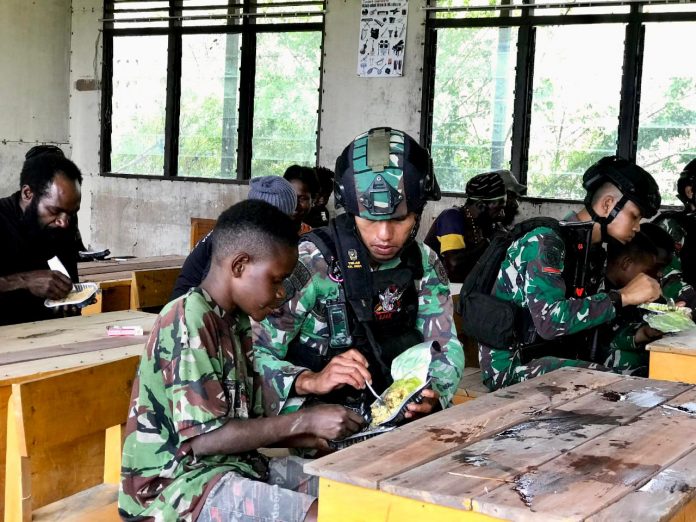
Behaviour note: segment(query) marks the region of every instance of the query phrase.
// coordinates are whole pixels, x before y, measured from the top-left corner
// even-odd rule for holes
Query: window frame
[[[114,6],[114,0],[104,0],[102,55],[101,107],[100,116],[100,175],[107,177],[187,181],[232,184],[246,184],[251,177],[252,149],[257,41],[256,35],[262,33],[303,32],[321,32],[315,161],[318,166],[318,153],[320,149],[321,109],[323,86],[323,65],[324,57],[326,0],[322,2],[321,11],[317,11],[317,15],[322,17],[322,22],[292,22],[257,24],[255,16],[240,16],[241,22],[236,24],[201,26],[185,26],[176,17],[181,15],[181,0],[168,0],[170,21],[167,27],[149,27],[115,28],[110,14]],[[178,176],[179,136],[183,36],[192,34],[239,34],[241,39],[240,54],[240,73],[238,99],[238,124],[236,146],[237,151],[236,178]],[[168,37],[163,170],[161,174],[133,174],[111,171],[112,133],[113,56],[114,38],[126,36],[145,36],[163,35]],[[240,7],[244,13],[254,13],[255,0],[228,1],[229,8]]]
[[[427,0],[425,30],[421,122],[420,128],[421,142],[428,150],[432,145],[432,129],[433,123],[438,29],[474,28],[491,27],[497,28],[506,27],[518,29],[512,125],[510,170],[519,174],[519,182],[526,185],[527,179],[534,72],[536,27],[559,25],[583,25],[617,23],[626,24],[623,57],[618,125],[618,136],[616,154],[632,161],[636,160],[638,144],[640,98],[641,92],[643,47],[645,42],[645,24],[659,22],[696,22],[696,12],[644,13],[642,8],[649,2],[617,2],[631,7],[628,13],[596,14],[535,15],[531,6],[535,1],[523,0],[524,7],[519,16],[512,16],[509,11],[520,10],[520,5],[513,5],[511,0],[502,0],[497,8],[501,15],[489,18],[437,18],[436,0]],[[580,200],[532,196],[523,196],[524,201],[540,202],[576,203]],[[443,191],[443,195],[454,197],[462,196],[463,192],[455,191]],[[677,2],[662,1],[677,6],[684,4]]]

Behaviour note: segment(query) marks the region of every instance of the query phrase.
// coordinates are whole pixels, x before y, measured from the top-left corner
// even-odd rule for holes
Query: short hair
[[[334,186],[335,173],[328,168],[324,167],[316,167],[315,170],[316,177],[318,181],[319,186],[319,190],[318,192],[331,194],[333,192]]]
[[[57,174],[61,174],[79,184],[82,184],[82,175],[78,167],[70,160],[61,154],[49,151],[32,155],[24,162],[20,175],[20,188],[26,185],[31,189],[34,194],[40,198],[47,192],[48,188]]]
[[[283,176],[283,178],[290,182],[294,180],[298,180],[306,185],[312,195],[316,195],[319,191],[319,182],[316,174],[313,168],[297,165],[292,165],[287,168]]]
[[[640,232],[648,238],[658,250],[664,251],[666,256],[671,260],[674,254],[675,242],[671,235],[664,229],[655,223],[642,223],[640,226]]]
[[[612,183],[606,182],[599,186],[593,195],[591,201],[591,205],[593,206],[602,198],[608,195],[612,195],[618,202],[623,196],[623,194],[619,188]]]
[[[296,247],[298,242],[297,227],[290,217],[269,203],[259,200],[245,200],[230,207],[219,216],[212,234],[212,251],[214,259],[221,260],[237,252],[245,252],[254,257],[262,257],[271,255],[274,244],[289,248]]]
[[[659,255],[657,247],[646,234],[641,231],[637,233],[627,244],[621,244],[617,242],[612,242],[609,244],[608,255],[609,258],[615,260],[621,257],[627,257],[637,262],[642,262],[649,263]]]

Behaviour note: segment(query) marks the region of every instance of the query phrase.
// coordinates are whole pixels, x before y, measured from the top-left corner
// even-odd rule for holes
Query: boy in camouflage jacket
[[[213,233],[213,255],[211,268],[201,285],[163,307],[148,340],[134,384],[123,452],[119,512],[124,520],[152,521],[273,520],[299,521],[316,519],[316,480],[303,474],[301,458],[268,459],[255,450],[274,445],[312,447],[327,439],[346,436],[360,429],[363,419],[340,405],[309,408],[289,416],[262,418],[260,378],[253,371],[249,317],[259,321],[284,298],[283,280],[292,271],[297,259],[297,232],[289,217],[266,202],[249,200],[231,207],[220,216]]]

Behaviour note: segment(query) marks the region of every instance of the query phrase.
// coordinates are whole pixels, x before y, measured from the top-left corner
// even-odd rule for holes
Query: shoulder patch
[[[300,290],[311,280],[311,274],[308,268],[300,261],[298,261],[291,275],[283,281],[283,286],[285,293],[285,298],[282,303],[281,306],[291,300],[299,290]]]
[[[438,278],[441,283],[445,285],[449,286],[449,279],[443,264],[439,259],[436,259],[433,265]]]

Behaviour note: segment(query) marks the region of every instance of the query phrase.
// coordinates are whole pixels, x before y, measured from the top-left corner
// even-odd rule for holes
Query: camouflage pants
[[[482,373],[483,383],[492,391],[524,381],[563,367],[580,367],[602,371],[611,371],[611,369],[597,363],[572,359],[566,359],[548,356],[532,360],[522,365],[519,351],[493,349],[479,343],[479,360]]]
[[[648,377],[649,353],[644,350],[640,351],[615,349],[610,351],[603,362],[604,366],[609,368],[615,373],[643,377]]]
[[[271,458],[269,464],[269,477],[266,483],[246,478],[234,472],[226,473],[211,491],[197,520],[199,522],[302,522],[318,494],[318,478],[304,473],[302,469],[306,460],[292,456],[280,458]]]

